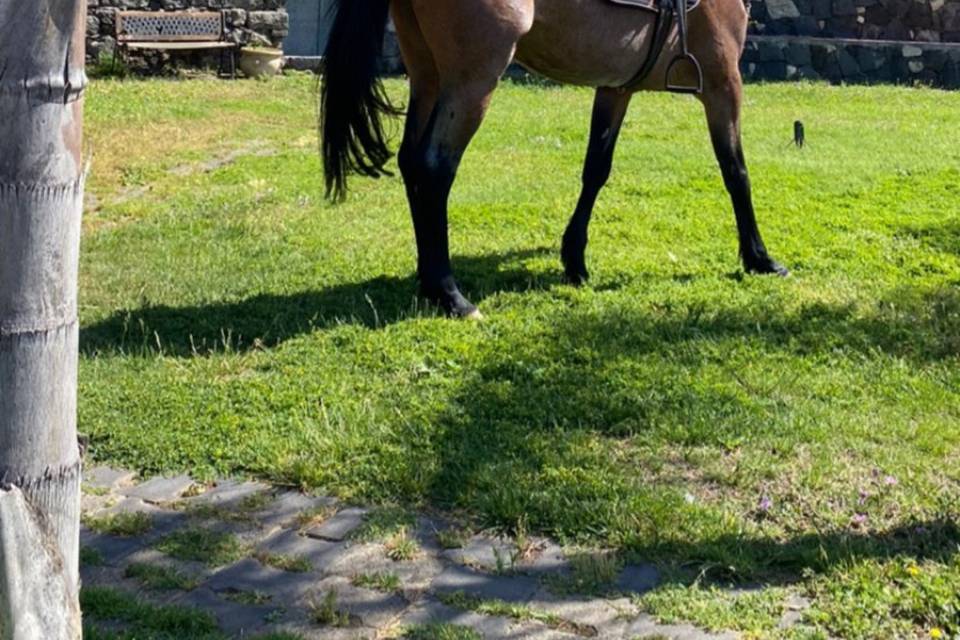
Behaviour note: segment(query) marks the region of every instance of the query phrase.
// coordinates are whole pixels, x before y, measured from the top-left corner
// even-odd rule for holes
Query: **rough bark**
[[[0,333],[0,640],[71,639],[80,637],[78,549],[79,544],[80,458],[76,430],[76,391],[78,332],[76,287],[83,192],[82,136],[85,0],[0,0]]]

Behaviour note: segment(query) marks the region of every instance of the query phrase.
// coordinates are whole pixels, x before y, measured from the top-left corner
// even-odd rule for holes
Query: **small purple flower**
[[[773,507],[773,502],[771,498],[767,496],[762,496],[758,504],[758,509],[762,512],[767,512]]]
[[[887,486],[897,486],[898,482],[897,478],[891,475],[886,475],[883,482]]]
[[[918,535],[924,535],[928,533],[929,531],[926,527],[922,526],[917,526],[914,531]]]
[[[870,497],[870,493],[862,488],[859,492],[859,497],[858,504],[862,507],[866,502],[869,497]]]
[[[857,513],[852,517],[851,522],[854,526],[859,526],[865,524],[868,518],[867,514]]]

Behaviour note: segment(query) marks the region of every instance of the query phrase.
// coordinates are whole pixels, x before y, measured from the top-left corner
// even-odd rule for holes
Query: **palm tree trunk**
[[[81,457],[76,435],[76,386],[78,351],[77,276],[84,179],[82,144],[86,0],[0,0],[0,333],[0,640],[73,639],[81,637],[78,564]]]

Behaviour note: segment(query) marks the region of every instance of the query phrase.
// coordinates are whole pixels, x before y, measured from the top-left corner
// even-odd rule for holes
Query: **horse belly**
[[[515,60],[524,66],[555,81],[570,84],[590,86],[621,86],[630,81],[643,64],[647,49],[647,39],[653,28],[654,14],[641,10],[613,5],[605,0],[536,0],[533,27],[518,43]]]

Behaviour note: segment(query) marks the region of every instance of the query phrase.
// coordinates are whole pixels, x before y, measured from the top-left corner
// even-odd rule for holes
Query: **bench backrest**
[[[216,41],[223,39],[225,30],[224,16],[222,12],[162,12],[140,11],[120,11],[116,17],[116,33],[118,42],[143,42],[147,41],[166,42],[187,41],[191,42]]]

